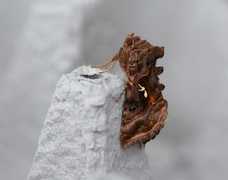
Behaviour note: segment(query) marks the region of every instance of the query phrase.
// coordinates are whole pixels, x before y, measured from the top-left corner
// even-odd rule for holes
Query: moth
[[[117,60],[119,60],[119,64],[122,70],[126,74],[127,80],[124,90],[117,101],[119,101],[126,90],[124,109],[122,116],[122,121],[121,125],[120,138],[124,148],[128,148],[136,144],[141,143],[145,144],[147,142],[156,137],[164,126],[168,118],[168,105],[167,101],[163,98],[162,94],[162,90],[164,90],[165,86],[159,83],[158,75],[160,75],[163,71],[163,67],[156,67],[156,60],[163,57],[164,53],[164,47],[153,46],[145,40],[141,40],[140,36],[135,36],[133,32],[132,34],[128,35],[123,44],[123,47],[121,47],[115,56],[105,64],[91,67],[102,67],[112,62],[112,65],[108,69],[99,73],[103,73],[109,71],[114,65]]]

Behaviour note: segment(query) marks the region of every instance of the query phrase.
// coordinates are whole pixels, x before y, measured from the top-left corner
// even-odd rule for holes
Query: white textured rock
[[[125,80],[117,76],[106,73],[98,76],[99,69],[93,69],[89,67],[83,66],[68,74],[62,76],[57,85],[41,134],[37,151],[28,178],[30,180],[50,179],[59,180],[71,179],[78,180],[103,179],[119,179],[113,177],[135,180],[148,180],[152,179],[150,173],[146,154],[142,145],[136,145],[125,150],[121,144],[119,136],[122,112],[123,108],[123,98],[117,103],[116,101],[124,88]],[[82,74],[87,75],[97,74],[94,79],[81,76]]]

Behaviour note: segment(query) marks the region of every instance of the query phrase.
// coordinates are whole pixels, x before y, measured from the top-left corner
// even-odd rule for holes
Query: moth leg
[[[141,142],[141,145],[144,149],[145,147],[146,142]]]
[[[121,98],[127,88],[127,81],[125,85],[125,86],[117,101],[115,102],[118,102]]]
[[[106,70],[99,72],[99,74],[109,71],[114,65],[118,58],[118,52],[114,57],[104,64],[102,65],[95,66],[91,66],[92,68],[96,68],[105,66],[109,64],[109,63],[113,61],[112,65]]]
[[[119,59],[120,55],[121,51],[122,53],[123,48],[120,48],[120,49],[114,57],[110,60],[104,64],[102,65],[95,66],[91,66],[92,68],[96,68],[105,66],[111,62],[113,62],[111,66],[106,70],[99,72],[99,74],[109,71],[114,65],[117,60]]]
[[[107,69],[103,71],[99,72],[99,74],[109,71],[114,65],[116,61],[117,60],[114,60],[111,66]]]
[[[91,66],[92,68],[96,68],[105,66],[114,60],[115,56],[114,57],[104,64],[103,65]]]

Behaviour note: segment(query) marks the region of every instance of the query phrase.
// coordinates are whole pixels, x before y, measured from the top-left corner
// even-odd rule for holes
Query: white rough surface
[[[39,141],[38,148],[28,178],[29,180],[42,179],[53,179],[57,180],[70,179],[82,180],[99,179],[114,179],[113,175],[119,177],[116,179],[147,180],[152,179],[149,171],[149,167],[146,154],[142,145],[136,145],[128,149],[124,149],[121,144],[119,136],[122,112],[123,108],[123,98],[118,103],[116,102],[123,89],[125,82],[124,78],[106,73],[102,74],[99,79],[91,79],[80,76],[82,74],[94,74],[98,73],[99,69],[93,69],[89,67],[83,66],[68,74],[62,76],[57,85],[44,125]]]

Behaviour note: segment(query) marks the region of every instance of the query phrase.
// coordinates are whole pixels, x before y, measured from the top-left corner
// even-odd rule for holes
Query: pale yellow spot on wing
[[[146,99],[148,95],[146,89],[145,91],[145,87],[144,87],[139,84],[138,84],[140,88],[139,91],[144,91],[144,96]]]
[[[144,92],[144,96],[146,99],[148,95],[146,89]]]

